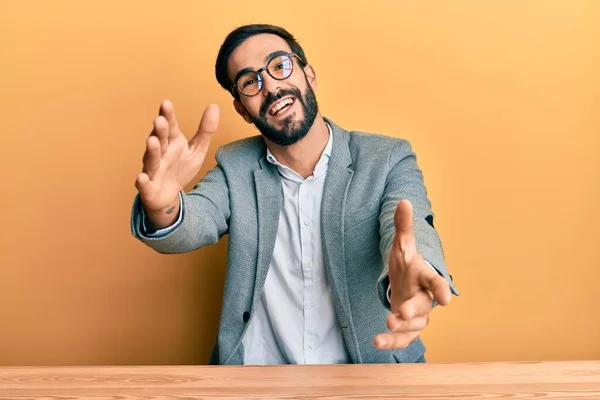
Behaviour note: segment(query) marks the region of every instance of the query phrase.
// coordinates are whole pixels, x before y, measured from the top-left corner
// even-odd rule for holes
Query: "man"
[[[204,111],[197,134],[188,142],[178,127],[172,103],[163,101],[143,159],[143,171],[135,180],[139,194],[135,199],[131,222],[133,235],[160,253],[184,253],[216,242],[229,233],[228,268],[219,331],[210,362],[214,364],[355,363],[424,362],[425,348],[418,334],[428,323],[430,311],[435,304],[447,305],[455,290],[445,265],[440,240],[434,228],[432,213],[416,158],[407,141],[386,136],[346,131],[320,114],[315,96],[316,74],[295,38],[283,28],[269,25],[247,25],[232,31],[223,43],[216,60],[216,80],[234,96],[233,106],[243,119],[256,126],[262,135],[240,140],[217,149],[217,165],[187,194],[182,191],[202,166],[210,142],[219,124],[219,108],[212,104]]]

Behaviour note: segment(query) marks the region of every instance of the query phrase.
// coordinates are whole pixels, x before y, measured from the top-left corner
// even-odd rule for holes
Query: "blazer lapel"
[[[322,236],[323,250],[326,271],[335,305],[338,318],[350,356],[354,362],[360,362],[360,355],[356,344],[349,299],[346,277],[344,241],[344,213],[347,193],[354,171],[348,168],[351,164],[351,159],[346,132],[327,119],[326,120],[332,128],[333,134],[333,144],[324,187],[321,209]]]
[[[279,219],[283,198],[281,183],[281,179],[276,168],[268,163],[264,155],[260,160],[261,169],[254,170],[255,186],[256,190],[258,209],[258,245],[257,268],[254,287],[252,306],[253,308],[260,297],[272,257],[276,239]]]

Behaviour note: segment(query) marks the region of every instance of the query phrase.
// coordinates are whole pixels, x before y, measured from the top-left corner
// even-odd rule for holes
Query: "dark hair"
[[[293,36],[288,31],[281,27],[265,24],[253,24],[241,26],[229,33],[220,48],[215,65],[215,72],[217,80],[222,87],[231,93],[231,88],[233,83],[229,77],[227,70],[227,62],[229,57],[234,50],[247,39],[255,35],[262,34],[274,34],[284,39],[289,46],[292,52],[296,54],[306,63],[308,62],[305,54],[302,48]],[[237,98],[237,92],[233,96]]]

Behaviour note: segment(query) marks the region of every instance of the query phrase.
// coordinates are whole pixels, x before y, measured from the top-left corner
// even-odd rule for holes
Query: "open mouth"
[[[287,112],[292,107],[295,102],[295,97],[286,97],[276,102],[270,107],[269,111],[269,115],[274,116],[280,116]]]

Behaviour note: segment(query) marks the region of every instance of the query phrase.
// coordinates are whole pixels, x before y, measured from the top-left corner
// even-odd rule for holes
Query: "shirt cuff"
[[[146,233],[147,231],[145,223],[145,218],[146,220],[145,213],[143,207],[141,207],[142,227],[144,234],[148,237],[155,238],[165,236],[179,226],[182,220],[182,196],[180,191],[179,196],[179,203],[180,205],[178,214],[178,218],[174,224],[166,228],[160,229],[155,232],[151,233]]]

